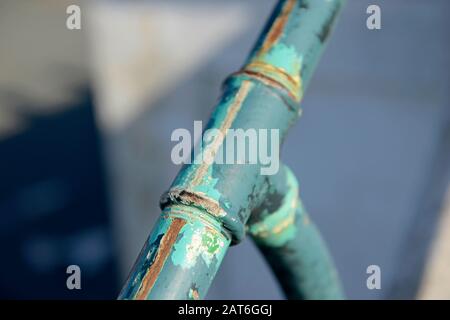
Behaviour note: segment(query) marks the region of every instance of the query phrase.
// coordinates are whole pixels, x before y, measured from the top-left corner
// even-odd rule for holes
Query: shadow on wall
[[[32,114],[28,111],[23,111],[21,116],[27,119],[28,127],[18,134],[0,141],[0,178],[0,213],[2,217],[0,228],[0,246],[2,254],[2,263],[0,267],[0,298],[13,299],[36,299],[55,298],[70,299],[115,298],[118,288],[113,244],[109,229],[109,221],[104,178],[100,157],[99,138],[95,124],[91,92],[87,90],[80,90],[79,103],[61,108],[65,111],[47,115]],[[66,284],[67,277],[66,268],[74,264],[81,268],[81,290],[68,290]],[[15,108],[15,112],[20,114],[20,110],[34,110],[33,108]]]

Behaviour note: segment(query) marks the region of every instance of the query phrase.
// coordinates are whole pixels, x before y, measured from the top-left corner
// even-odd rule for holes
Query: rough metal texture
[[[245,235],[245,227],[252,211],[264,202],[270,188],[269,178],[260,174],[261,164],[219,164],[199,161],[183,167],[167,193],[161,199],[162,215],[141,253],[119,298],[126,299],[195,299],[204,297],[230,243],[239,243]],[[206,129],[217,129],[221,134],[204,145],[194,157],[215,157],[222,145],[226,143],[228,129],[277,129],[282,142],[291,124],[298,118],[300,108],[299,103],[330,30],[343,1],[321,1],[281,0],[277,6],[272,17],[242,70],[234,74],[225,82],[223,94],[211,117]],[[315,257],[326,260],[329,256],[321,251],[323,247],[312,242],[305,242],[310,234],[308,230],[299,238],[304,246],[311,247]],[[314,264],[304,272],[333,273],[331,269],[314,268]],[[299,219],[290,219],[288,228],[294,235],[299,227],[292,224]],[[287,260],[286,268],[297,268],[295,261]],[[302,297],[319,297],[319,295],[305,293]],[[339,294],[330,294],[325,297],[335,297]],[[287,293],[291,298],[300,296]],[[313,287],[306,286],[307,290],[314,290]]]
[[[294,175],[287,167],[283,167],[277,175],[271,177],[269,190],[263,204],[254,210],[248,224],[248,231],[273,270],[287,298],[292,299],[342,299],[344,295],[334,264],[319,231],[309,217],[303,206],[298,194],[298,184]]]
[[[228,235],[220,232],[221,228],[217,221],[205,213],[193,207],[181,205],[175,205],[164,209],[155,229],[145,244],[126,286],[125,286],[118,298],[129,299],[197,299],[204,297],[211,281],[216,273],[230,242]]]

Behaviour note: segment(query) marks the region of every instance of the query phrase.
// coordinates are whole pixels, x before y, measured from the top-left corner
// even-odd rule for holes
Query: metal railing
[[[183,166],[166,195],[161,198],[162,213],[140,254],[118,299],[203,299],[230,245],[239,243],[247,232],[251,236],[275,273],[287,297],[293,299],[339,299],[344,297],[331,257],[319,233],[305,211],[300,201],[296,179],[290,170],[283,165],[275,176],[260,175],[260,164],[223,164],[203,162],[194,163]],[[226,132],[230,129],[277,129],[280,133],[279,137],[282,142],[289,128],[301,114],[300,102],[344,1],[340,0],[280,0],[255,47],[242,69],[229,77],[225,82],[222,96],[211,117],[207,129],[215,129],[224,134],[214,138],[200,151],[201,155],[214,156],[227,139]]]

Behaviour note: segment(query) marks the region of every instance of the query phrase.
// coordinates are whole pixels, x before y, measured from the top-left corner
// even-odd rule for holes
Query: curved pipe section
[[[344,294],[334,264],[326,245],[317,228],[309,217],[303,206],[298,194],[298,184],[294,175],[287,167],[283,167],[279,174],[270,179],[270,186],[263,204],[254,210],[248,222],[248,232],[269,264],[285,294],[288,299],[334,299],[344,299]]]

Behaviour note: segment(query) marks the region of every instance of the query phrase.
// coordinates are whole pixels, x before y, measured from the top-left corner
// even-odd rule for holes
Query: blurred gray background
[[[193,129],[193,120],[207,120],[218,96],[223,79],[241,66],[275,4],[275,0],[236,0],[104,1],[0,0],[0,181],[1,245],[5,256],[0,279],[0,295],[9,298],[114,298],[117,293],[159,213],[158,199],[171,183],[179,168],[170,162],[171,134],[175,128]],[[328,242],[349,299],[425,298],[450,298],[450,217],[450,205],[444,201],[449,180],[450,150],[449,2],[445,0],[389,0],[382,1],[348,0],[303,102],[303,115],[290,133],[283,149],[282,158],[298,176],[303,202]],[[208,295],[209,299],[281,299],[282,295],[270,271],[251,242],[247,240],[231,248]],[[65,288],[65,266],[78,263],[84,271],[86,284],[81,292],[68,292]],[[373,31],[366,29],[366,8],[371,4],[379,4],[382,14],[382,29]],[[82,11],[82,30],[68,30],[65,26],[68,4],[78,4]],[[368,290],[366,268],[371,264],[380,265],[382,274],[382,290]],[[26,290],[10,276],[20,272],[28,285]]]

